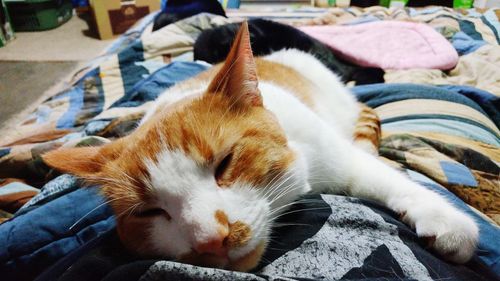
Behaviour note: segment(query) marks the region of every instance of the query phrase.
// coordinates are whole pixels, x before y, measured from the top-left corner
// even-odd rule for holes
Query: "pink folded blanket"
[[[354,25],[304,26],[299,28],[304,32],[328,45],[338,54],[345,59],[357,65],[369,67],[378,67],[384,69],[407,69],[416,68],[439,69],[445,70],[453,68],[458,63],[458,54],[451,44],[440,34],[431,27],[427,25],[419,23],[396,21],[380,21]]]

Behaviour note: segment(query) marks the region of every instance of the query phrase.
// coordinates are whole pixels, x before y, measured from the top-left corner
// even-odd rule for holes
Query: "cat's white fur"
[[[315,112],[306,106],[284,88],[268,81],[259,80],[259,88],[263,97],[265,107],[276,115],[287,136],[290,146],[296,151],[297,160],[287,176],[278,179],[262,194],[258,194],[255,188],[238,183],[226,189],[218,188],[213,175],[213,171],[203,170],[181,152],[164,150],[159,157],[157,163],[149,162],[148,168],[152,184],[158,195],[158,204],[169,212],[173,219],[169,222],[162,218],[156,218],[151,234],[159,253],[178,256],[189,251],[197,243],[215,235],[217,223],[212,215],[216,209],[224,209],[230,221],[241,220],[248,224],[255,233],[248,246],[230,251],[229,256],[236,259],[251,251],[263,239],[267,241],[272,217],[287,209],[279,206],[286,206],[300,195],[310,191],[346,194],[357,197],[375,200],[403,215],[403,220],[415,228],[419,237],[436,237],[433,248],[453,262],[466,262],[474,253],[478,238],[478,228],[473,220],[437,194],[419,185],[354,145],[351,138],[359,109],[356,100],[342,84],[337,77],[312,56],[297,50],[284,50],[270,55],[266,59],[287,65],[297,71],[316,85],[314,100]],[[201,95],[207,86],[202,84],[199,88],[174,87],[164,93],[145,117],[142,122],[148,119],[155,110],[189,95]],[[282,188],[288,188],[284,193]]]

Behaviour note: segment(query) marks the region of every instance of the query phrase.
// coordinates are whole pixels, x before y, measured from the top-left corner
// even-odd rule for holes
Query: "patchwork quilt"
[[[429,252],[408,227],[398,221],[396,214],[372,202],[336,195],[307,196],[283,220],[284,227],[275,228],[276,238],[256,272],[242,273],[199,267],[162,260],[142,260],[125,252],[114,232],[115,223],[111,212],[98,192],[98,187],[81,188],[81,182],[69,175],[60,175],[46,166],[39,155],[62,146],[99,145],[129,133],[152,103],[165,89],[208,68],[209,64],[192,60],[192,46],[202,30],[237,21],[244,13],[228,18],[201,13],[151,33],[153,14],[118,39],[103,56],[91,62],[74,77],[72,86],[45,101],[15,129],[0,135],[0,272],[3,280],[99,280],[349,280],[357,279],[372,280],[496,280],[500,275],[500,148],[500,58],[498,8],[479,13],[472,10],[464,14],[445,8],[436,7],[424,9],[389,9],[376,7],[364,9],[357,8],[335,9],[308,14],[308,19],[291,19],[283,13],[268,14],[267,18],[289,22],[294,25],[361,24],[368,22],[395,19],[427,23],[451,42],[460,56],[456,67],[448,71],[429,69],[394,70],[386,72],[386,83],[352,87],[352,91],[360,100],[375,109],[381,118],[382,132],[379,154],[384,161],[406,172],[412,179],[437,192],[474,217],[480,227],[479,248],[473,260],[465,265],[448,264]]]

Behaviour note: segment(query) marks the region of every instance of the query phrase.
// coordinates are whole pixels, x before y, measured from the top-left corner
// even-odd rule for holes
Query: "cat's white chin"
[[[243,256],[238,258],[234,260],[230,260],[230,263],[226,267],[227,269],[246,272],[251,270],[255,268],[259,263],[263,255],[266,248],[267,244],[266,240],[260,240],[260,241],[255,248]]]
[[[266,240],[262,239],[264,240],[259,240],[256,244],[256,246],[245,253],[241,255],[233,256],[230,255],[226,256],[220,256],[208,254],[198,254],[194,252],[190,252],[179,256],[175,259],[178,261],[195,265],[200,266],[220,268],[229,270],[233,270],[246,272],[251,270],[256,267],[259,263],[264,252],[267,244]],[[242,253],[241,251],[238,253]]]

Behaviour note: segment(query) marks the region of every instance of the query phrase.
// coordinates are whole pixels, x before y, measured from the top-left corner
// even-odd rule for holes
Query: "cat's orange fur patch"
[[[216,209],[215,215],[216,221],[219,223],[218,230],[219,235],[224,239],[221,239],[225,241],[225,239],[230,233],[230,226],[227,215],[225,213],[223,210],[218,209],[217,211]],[[222,245],[225,246],[227,245]]]
[[[374,155],[378,155],[378,150],[380,142],[381,136],[381,127],[380,120],[375,110],[361,103],[359,103],[361,110],[358,116],[353,136],[354,142],[356,145],[362,148],[366,151]]]
[[[229,225],[229,234],[226,241],[226,245],[230,248],[234,248],[241,247],[245,246],[251,238],[251,230],[249,226],[245,223],[241,221],[237,221]]]
[[[215,213],[215,217],[218,223],[222,225],[229,225],[228,217],[227,216],[223,210],[218,209]]]
[[[146,231],[151,227],[151,221],[138,218],[131,214],[126,215],[128,216],[122,216],[117,219],[117,231],[123,246],[124,244],[125,248],[134,253],[148,257],[152,257],[158,255],[151,251],[152,245],[150,239],[144,239],[150,234]]]

